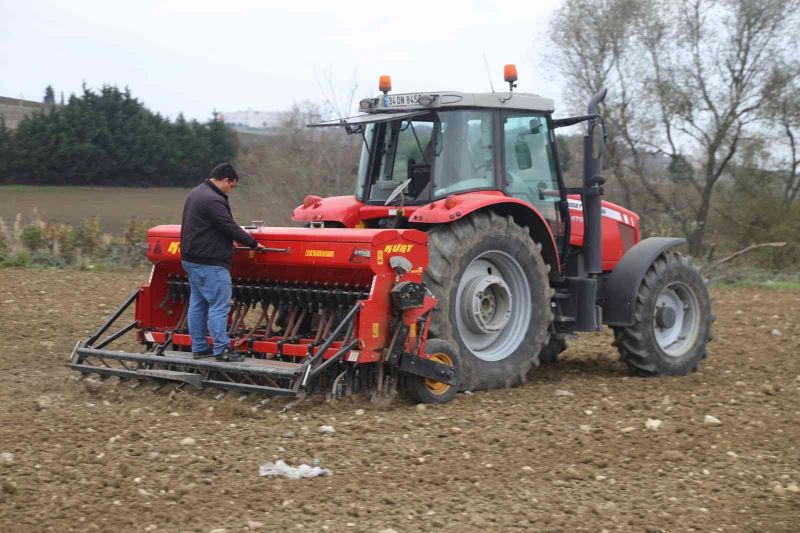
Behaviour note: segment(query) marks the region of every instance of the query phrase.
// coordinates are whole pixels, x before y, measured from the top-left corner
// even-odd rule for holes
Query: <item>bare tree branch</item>
[[[771,242],[767,243],[752,244],[743,249],[733,253],[713,263],[709,266],[705,268],[705,272],[710,272],[721,265],[749,252],[756,249],[767,247],[782,247],[786,245],[786,242]]]

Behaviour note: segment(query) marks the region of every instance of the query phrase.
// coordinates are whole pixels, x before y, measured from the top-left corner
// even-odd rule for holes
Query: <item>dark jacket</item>
[[[194,263],[220,266],[230,269],[234,240],[252,248],[258,247],[254,237],[244,230],[234,221],[228,202],[228,197],[208,179],[190,192],[185,203],[182,218],[180,247],[182,259]]]

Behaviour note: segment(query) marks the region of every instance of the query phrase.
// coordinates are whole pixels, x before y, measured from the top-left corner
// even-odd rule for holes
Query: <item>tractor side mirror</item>
[[[533,134],[539,134],[541,130],[541,119],[537,117],[532,119],[531,119],[529,124],[530,126],[530,133]]]
[[[532,159],[529,146],[523,139],[517,139],[514,144],[514,150],[516,158],[517,166],[520,170],[526,170],[532,168]]]
[[[424,163],[416,163],[414,159],[410,158],[407,161],[407,178],[412,180],[410,186],[410,190],[411,196],[416,197],[426,188],[430,181],[431,175],[431,165]]]

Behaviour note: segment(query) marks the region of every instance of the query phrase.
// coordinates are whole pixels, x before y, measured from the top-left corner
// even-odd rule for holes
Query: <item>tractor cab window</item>
[[[376,129],[376,124],[367,124],[361,132],[363,136],[363,141],[359,163],[355,195],[357,199],[362,200],[363,184],[369,179],[370,159],[370,150],[373,143],[374,134]]]
[[[473,190],[495,188],[493,132],[493,113],[489,111],[455,110],[422,115],[370,125],[364,131],[365,141],[360,165],[358,190],[366,190],[368,202],[384,202],[399,185],[407,180],[411,180],[405,192],[405,201],[411,203],[423,203],[452,194]],[[361,188],[365,182],[369,186]]]
[[[396,121],[387,124],[384,134],[378,143],[380,166],[377,179],[371,186],[369,200],[380,201],[387,199],[394,189],[408,179],[412,177],[412,182],[406,192],[406,198],[422,197],[422,192],[427,188],[430,177],[432,157],[433,118]]]
[[[504,156],[505,164],[504,187],[508,194],[531,204],[540,212],[558,237],[561,226],[559,204],[561,197],[557,169],[557,163],[546,118],[540,115],[505,115],[504,120]]]
[[[457,111],[445,111],[437,113],[437,122],[434,130],[433,149],[434,160],[433,167],[433,197],[437,198],[464,191],[486,188],[494,188],[494,171],[492,113],[484,111],[461,110]]]

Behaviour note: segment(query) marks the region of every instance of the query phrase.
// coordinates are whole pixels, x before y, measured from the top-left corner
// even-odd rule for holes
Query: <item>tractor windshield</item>
[[[412,180],[405,197],[407,203],[422,203],[451,194],[470,190],[495,188],[493,149],[492,112],[476,110],[456,110],[426,114],[388,122],[369,124],[363,130],[364,144],[360,161],[356,196],[369,202],[384,202],[395,188],[408,179]]]

